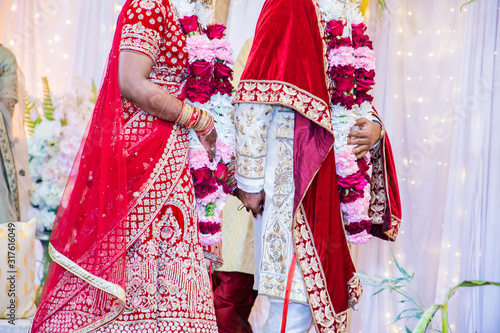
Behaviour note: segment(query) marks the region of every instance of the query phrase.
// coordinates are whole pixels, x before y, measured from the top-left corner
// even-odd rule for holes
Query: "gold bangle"
[[[193,117],[195,114],[195,108],[184,102],[181,112],[175,122],[187,128],[193,121]]]
[[[209,113],[205,111],[201,110],[200,113],[198,120],[193,127],[193,128],[199,135],[204,136],[208,135],[213,130],[215,125],[213,116]]]

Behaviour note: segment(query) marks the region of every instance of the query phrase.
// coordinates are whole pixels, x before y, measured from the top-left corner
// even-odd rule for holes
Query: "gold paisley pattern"
[[[260,270],[259,293],[265,295],[276,298],[284,299],[288,274],[294,251],[294,246],[292,238],[293,203],[294,197],[293,168],[293,141],[295,113],[292,109],[279,106],[275,106],[274,111],[274,117],[270,131],[275,131],[275,136],[268,137],[269,145],[277,145],[277,156],[272,158],[277,161],[276,168],[270,167],[266,168],[266,178],[272,179],[272,193],[267,193],[271,199],[266,203],[263,235],[262,260]],[[307,294],[301,272],[296,263],[289,301],[307,304]]]

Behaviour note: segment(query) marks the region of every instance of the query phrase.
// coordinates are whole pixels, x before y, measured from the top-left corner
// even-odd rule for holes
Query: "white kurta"
[[[254,229],[256,235],[255,239],[256,263],[256,285],[260,294],[284,300],[289,269],[294,252],[294,247],[292,239],[292,227],[294,192],[293,171],[293,141],[295,113],[292,109],[280,106],[274,106],[255,104],[242,104],[237,106],[236,113],[237,142],[236,149],[237,158],[236,175],[239,187],[248,193],[257,193],[264,189],[266,194],[263,219],[256,219]],[[306,291],[301,271],[297,263],[295,268],[290,297],[290,301],[299,303],[308,304]]]

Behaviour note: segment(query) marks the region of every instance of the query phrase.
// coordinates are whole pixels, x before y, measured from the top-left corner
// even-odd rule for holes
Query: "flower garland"
[[[228,41],[223,39],[226,27],[219,24],[210,24],[213,20],[213,11],[210,5],[200,2],[192,2],[188,0],[172,0],[172,4],[177,12],[181,26],[187,37],[186,42],[189,64],[189,75],[186,85],[187,102],[198,108],[209,112],[214,116],[216,129],[218,134],[214,161],[210,162],[207,154],[194,131],[190,130],[189,162],[194,184],[199,222],[201,245],[206,246],[217,244],[221,239],[221,213],[231,189],[228,183],[232,173],[230,166],[234,154],[235,140],[235,129],[231,118],[232,106],[230,97],[233,87],[230,81],[232,77],[232,70],[228,65],[233,64],[232,50]]]
[[[96,86],[91,87],[83,82],[80,78],[76,78],[75,83],[71,90],[62,95],[53,95],[50,90],[48,80],[43,78],[44,95],[43,100],[35,102],[30,99],[26,100],[25,126],[28,133],[29,164],[33,189],[28,215],[28,219],[37,218],[37,237],[45,241],[49,240],[60,202],[83,136],[97,97],[97,90]],[[42,111],[38,109],[41,103]]]
[[[357,160],[352,152],[355,146],[347,144],[349,131],[356,129],[356,120],[363,117],[371,120],[373,111],[371,103],[373,98],[369,93],[374,83],[375,67],[374,54],[372,44],[365,32],[367,27],[363,24],[363,18],[357,5],[339,1],[319,0],[318,4],[326,25],[325,38],[327,42],[328,68],[332,114],[332,122],[335,138],[335,148],[336,167],[342,212],[348,241],[353,244],[365,244],[372,236],[368,233],[372,225],[368,213],[370,202],[370,188],[372,167],[369,152],[363,159]]]

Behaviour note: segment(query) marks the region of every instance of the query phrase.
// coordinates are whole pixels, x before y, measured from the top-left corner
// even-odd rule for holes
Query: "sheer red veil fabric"
[[[122,130],[124,125],[123,108],[118,80],[119,46],[125,13],[131,0],[127,0],[118,19],[115,36],[97,102],[85,136],[72,169],[54,225],[49,247],[50,254],[53,259],[44,287],[40,305],[32,325],[32,332],[37,332],[43,322],[52,316],[59,315],[65,323],[74,321],[73,329],[85,331],[89,328],[96,328],[108,322],[120,314],[125,304],[126,268],[126,251],[129,246],[127,236],[127,211],[135,199],[132,193],[140,190],[160,158],[174,124],[156,119],[150,131],[138,145],[133,147],[125,147]]]

